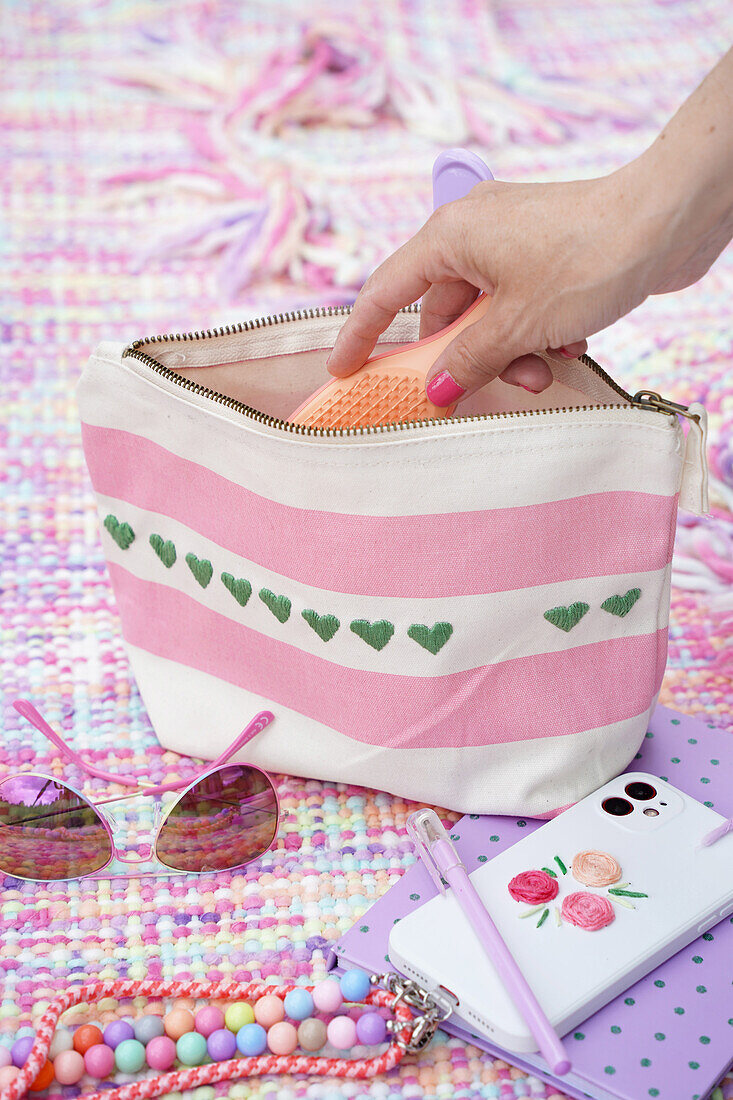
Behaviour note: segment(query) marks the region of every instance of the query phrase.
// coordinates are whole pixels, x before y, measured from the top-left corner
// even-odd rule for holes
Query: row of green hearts
[[[429,652],[435,655],[441,650],[454,632],[450,622],[437,622],[431,627],[416,622],[407,629],[408,636]],[[357,619],[350,622],[350,630],[377,652],[386,646],[395,632],[394,624],[386,620],[372,621]],[[340,628],[340,620],[332,614],[318,614],[315,610],[306,609],[301,612],[302,617],[324,642],[329,642]],[[278,595],[263,587],[257,595],[281,624],[289,619],[292,607],[291,600],[283,595]],[[135,533],[127,522],[121,523],[110,513],[104,520],[104,526],[118,546],[125,551],[135,540]],[[252,594],[252,585],[246,578],[235,578],[232,574],[224,572],[220,576],[221,581],[240,606],[245,607]],[[187,553],[185,560],[193,576],[202,588],[206,588],[213,577],[212,561],[198,558],[194,553]],[[177,555],[174,543],[155,533],[150,535],[149,542],[161,562],[169,569],[176,563]]]
[[[567,606],[559,606],[544,612],[544,618],[553,625],[566,632],[570,632],[590,609],[590,605],[585,602],[579,601]],[[641,596],[641,591],[638,587],[629,590],[623,595],[614,595],[603,601],[600,606],[605,611],[617,617],[625,617]]]

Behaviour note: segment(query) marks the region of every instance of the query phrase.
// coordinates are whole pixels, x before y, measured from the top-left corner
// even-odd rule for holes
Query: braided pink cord
[[[306,1055],[266,1055],[235,1059],[173,1071],[157,1077],[128,1083],[115,1090],[115,1100],[138,1100],[218,1082],[252,1076],[283,1073],[353,1078],[360,1079],[386,1072],[400,1062],[405,1051],[397,1045],[397,1038],[407,1039],[410,1035],[406,1029],[394,1037],[389,1047],[381,1054],[371,1058],[351,1059],[329,1058]],[[123,999],[144,996],[155,998],[178,997],[237,1000],[250,1000],[272,993],[283,1000],[290,990],[304,988],[311,992],[314,988],[289,984],[277,987],[259,982],[242,984],[224,981],[216,983],[179,981],[172,982],[116,980],[71,989],[51,1002],[36,1028],[36,1037],[27,1061],[16,1078],[0,1092],[0,1100],[20,1100],[39,1073],[45,1062],[59,1018],[66,1010],[83,1002],[93,1002],[108,997]],[[411,1020],[411,1010],[402,1002],[394,1003],[394,996],[383,989],[372,989],[365,999],[365,1003],[393,1009],[396,1018],[406,1024]],[[84,1100],[109,1100],[109,1092],[100,1091],[87,1095]]]

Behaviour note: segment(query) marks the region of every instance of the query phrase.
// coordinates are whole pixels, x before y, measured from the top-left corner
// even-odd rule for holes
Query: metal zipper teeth
[[[165,334],[133,341],[123,352],[122,358],[135,358],[166,379],[199,396],[205,397],[265,426],[299,435],[314,437],[343,437],[385,433],[450,424],[459,424],[569,412],[590,411],[636,407],[632,396],[622,388],[587,354],[580,355],[579,359],[617,393],[628,402],[627,406],[604,404],[542,409],[533,409],[446,418],[427,418],[422,420],[393,422],[381,425],[344,428],[326,428],[301,425],[270,416],[236,400],[182,376],[140,349],[144,346],[157,343],[189,342],[245,333],[273,325],[301,320],[333,316],[346,316],[351,312],[352,306],[331,306],[305,309],[206,330],[179,334]],[[399,312],[410,314],[419,312],[419,305],[409,305]]]

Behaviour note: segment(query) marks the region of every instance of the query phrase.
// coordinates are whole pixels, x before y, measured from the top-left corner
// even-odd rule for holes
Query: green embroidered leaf
[[[385,620],[371,622],[367,620],[353,620],[349,628],[367,644],[378,651],[384,648],[392,638],[395,629],[393,624]]]
[[[558,606],[543,613],[546,620],[565,632],[569,632],[589,610],[589,606],[587,603],[578,601],[568,606]]]
[[[324,642],[330,641],[338,630],[340,626],[340,620],[331,614],[320,615],[310,608],[302,611],[302,616],[305,620]]]
[[[412,624],[407,631],[409,637],[435,656],[450,638],[453,632],[453,625],[448,622],[437,622],[431,629],[423,624]]]
[[[276,595],[270,590],[264,588],[259,591],[259,597],[277,619],[281,623],[285,623],[289,618],[291,610],[291,602],[285,595]]]
[[[152,547],[161,561],[167,568],[171,568],[177,559],[176,548],[171,540],[164,541],[160,535],[155,533],[150,535],[149,542]]]
[[[221,581],[242,608],[247,604],[252,592],[252,586],[250,582],[243,578],[236,578],[232,575],[226,572],[221,574]]]
[[[605,600],[601,605],[602,609],[618,617],[623,617],[630,611],[641,595],[641,591],[638,587],[627,591],[625,595],[614,595]]]
[[[206,559],[199,559],[194,553],[188,553],[185,559],[194,577],[202,588],[206,588],[210,582],[213,574],[213,570],[212,563]]]
[[[104,526],[118,546],[123,550],[128,549],[135,539],[135,533],[127,522],[120,523],[113,514],[108,514],[104,520]]]

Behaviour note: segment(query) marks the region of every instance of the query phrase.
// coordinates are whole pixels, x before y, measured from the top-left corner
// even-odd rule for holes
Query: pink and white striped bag
[[[330,308],[265,319],[220,330],[139,341],[128,348],[104,342],[91,357],[78,388],[86,457],[99,504],[105,549],[132,668],[159,739],[167,748],[207,759],[217,755],[258,708],[271,707],[278,720],[246,747],[247,759],[271,770],[365,785],[464,812],[548,815],[584,796],[626,767],[639,747],[659,690],[666,659],[670,574],[677,506],[705,511],[704,409],[679,407],[650,394],[631,397],[591,360],[549,360],[556,381],[538,397],[497,381],[462,406],[460,419],[341,432],[300,428],[285,420],[326,378],[324,362],[346,310]],[[417,309],[400,314],[385,335],[382,351],[417,338]]]

